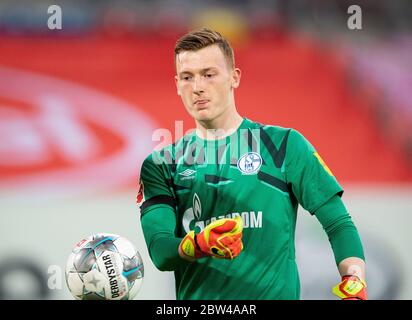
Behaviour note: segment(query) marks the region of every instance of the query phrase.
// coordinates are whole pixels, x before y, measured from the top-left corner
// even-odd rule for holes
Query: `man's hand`
[[[179,246],[179,255],[186,260],[193,261],[204,256],[211,256],[216,258],[233,259],[238,256],[243,248],[242,238],[243,222],[241,218],[238,216],[234,219],[226,218],[217,220],[207,225],[201,233],[195,235],[194,231],[191,231],[184,237]]]
[[[353,275],[346,275],[342,277],[342,281],[333,288],[332,291],[334,294],[343,300],[367,300],[366,286],[366,282],[358,277]]]

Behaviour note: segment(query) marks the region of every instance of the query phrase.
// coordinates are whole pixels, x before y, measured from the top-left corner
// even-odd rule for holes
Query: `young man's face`
[[[223,53],[218,45],[212,45],[196,51],[183,51],[176,56],[176,80],[177,90],[188,112],[195,120],[202,121],[212,121],[218,117],[231,107],[234,106],[233,89],[238,87],[240,79],[240,70],[231,68]]]

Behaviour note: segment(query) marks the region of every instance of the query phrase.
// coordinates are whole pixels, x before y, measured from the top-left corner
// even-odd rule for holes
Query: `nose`
[[[202,77],[200,77],[196,76],[194,79],[193,88],[193,92],[196,94],[200,94],[204,92],[203,80]]]

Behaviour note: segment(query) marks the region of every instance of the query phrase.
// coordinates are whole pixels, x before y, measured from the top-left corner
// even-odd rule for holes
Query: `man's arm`
[[[346,275],[353,275],[357,276],[360,280],[365,280],[365,261],[357,257],[348,257],[343,260],[339,263],[338,268],[339,272],[342,277]]]
[[[176,200],[168,182],[170,178],[168,174],[167,166],[163,164],[160,154],[155,151],[143,161],[140,174],[140,181],[138,195],[136,200],[140,210],[140,215],[141,225],[149,254],[155,266],[162,271],[168,271],[175,270],[187,263],[178,254],[178,248],[181,238],[176,237],[176,216],[175,212]]]
[[[233,259],[239,254],[243,247],[242,242],[242,219],[220,219],[208,225],[198,235],[191,231],[182,238],[178,238],[176,215],[176,199],[168,181],[167,170],[163,170],[162,165],[153,160],[152,154],[142,163],[139,191],[136,200],[140,208],[141,224],[150,257],[157,268],[162,271],[171,271],[176,270],[204,256],[210,256],[218,258]]]
[[[188,233],[184,238],[175,237],[176,221],[176,216],[174,210],[170,206],[164,205],[159,205],[152,209],[144,211],[141,217],[141,223],[149,254],[155,266],[161,271],[172,271],[182,267],[202,257],[211,256],[216,258],[231,259],[236,258],[243,249],[242,236],[243,223],[240,217],[233,219],[226,218],[217,220],[207,225],[203,231],[195,235],[193,231]]]
[[[171,207],[165,205],[163,206],[158,206],[144,213],[141,217],[141,224],[149,254],[155,266],[161,271],[173,271],[188,264],[188,262],[180,257],[178,250],[179,245],[182,239],[175,236],[176,221],[175,212]]]
[[[345,272],[351,272],[351,261],[362,270],[357,270],[364,275],[364,266],[360,265],[359,260],[365,261],[362,244],[357,229],[354,224],[341,199],[338,195],[335,195],[314,212],[314,214],[321,224],[327,234],[332,247],[335,258],[335,261],[340,273]],[[347,261],[344,261],[348,258],[354,258]],[[352,268],[358,269],[354,265]]]
[[[316,150],[306,138],[296,130],[291,129],[289,133],[287,144],[285,162],[286,174],[287,182],[291,184],[293,194],[304,209],[315,215],[322,225],[327,234],[334,253],[336,264],[345,282],[340,288],[344,288],[347,283],[349,287],[357,289],[356,283],[352,286],[357,277],[347,277],[352,273],[355,268],[364,278],[364,254],[360,238],[357,230],[340,197],[344,191],[337,181],[332,172],[327,166]]]
[[[340,197],[336,195],[328,201],[314,212],[314,213],[324,228],[329,238],[334,254],[336,263],[340,274],[343,281],[333,288],[333,293],[344,299],[366,299],[365,264],[364,254],[361,241],[357,230]]]

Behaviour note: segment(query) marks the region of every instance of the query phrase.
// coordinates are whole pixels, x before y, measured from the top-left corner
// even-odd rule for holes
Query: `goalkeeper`
[[[140,207],[142,227],[151,259],[159,270],[175,272],[177,299],[300,299],[300,289],[294,242],[297,211],[299,204],[317,218],[328,236],[340,276],[330,290],[341,299],[366,299],[365,266],[362,245],[356,228],[341,199],[343,190],[314,147],[297,130],[271,125],[264,125],[240,116],[235,106],[234,91],[240,84],[241,72],[235,65],[232,47],[219,33],[205,28],[186,34],[175,45],[176,87],[186,109],[195,122],[197,129],[161,150],[152,152],[142,164],[137,202]]]

